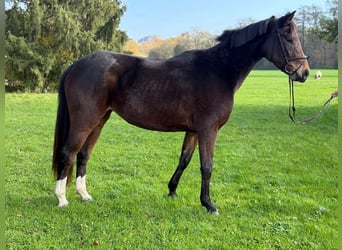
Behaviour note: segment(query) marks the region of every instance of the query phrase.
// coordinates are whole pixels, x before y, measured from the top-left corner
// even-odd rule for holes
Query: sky
[[[326,0],[228,0],[121,0],[128,7],[121,19],[120,29],[126,32],[131,39],[138,40],[148,35],[157,35],[164,39],[172,37],[176,37],[183,33],[192,31],[196,29],[209,32],[213,34],[220,34],[227,29],[233,29],[237,27],[239,21],[245,20],[251,18],[257,21],[266,19],[274,15],[278,17],[283,15],[290,11],[297,10],[304,6],[316,5],[325,9],[326,4]]]

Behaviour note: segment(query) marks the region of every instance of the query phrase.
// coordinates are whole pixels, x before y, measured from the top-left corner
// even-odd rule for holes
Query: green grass
[[[92,204],[82,202],[74,189],[74,181],[67,194],[70,205],[65,208],[57,208],[57,200],[53,194],[55,183],[51,171],[51,159],[57,100],[57,94],[6,94],[6,134],[5,139],[6,170],[5,174],[6,222],[6,249],[336,249],[337,239],[337,100],[333,101],[324,115],[307,125],[294,125],[288,118],[288,88],[286,76],[276,71],[253,71],[236,95],[235,107],[230,120],[219,132],[216,148],[211,186],[211,198],[221,213],[219,217],[208,214],[199,202],[200,178],[198,152],[196,151],[191,163],[180,182],[177,198],[167,198],[167,184],[176,167],[184,133],[161,133],[143,130],[129,125],[114,114],[106,125],[94,151],[88,167],[88,190],[95,200]],[[312,76],[305,84],[296,83],[296,104],[298,119],[315,113],[337,87],[337,70],[324,70],[322,79],[314,81]]]

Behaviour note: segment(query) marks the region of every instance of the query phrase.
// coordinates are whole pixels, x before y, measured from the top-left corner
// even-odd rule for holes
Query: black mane
[[[275,19],[275,17],[271,17],[271,18],[255,23],[249,25],[241,29],[231,30],[227,30],[222,33],[217,39],[217,41],[223,43],[230,48],[234,48],[239,47],[247,43],[255,38],[264,34],[267,32],[270,21]]]

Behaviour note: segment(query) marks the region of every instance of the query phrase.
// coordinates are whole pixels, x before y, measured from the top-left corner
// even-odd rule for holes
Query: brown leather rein
[[[306,124],[317,118],[321,116],[321,115],[327,108],[330,103],[330,102],[337,96],[332,94],[328,100],[324,103],[318,112],[311,116],[307,118],[301,120],[297,120],[296,115],[295,101],[294,88],[293,79],[292,81],[291,76],[289,76],[289,84],[290,96],[289,113],[289,117],[292,121],[293,123],[298,124]]]

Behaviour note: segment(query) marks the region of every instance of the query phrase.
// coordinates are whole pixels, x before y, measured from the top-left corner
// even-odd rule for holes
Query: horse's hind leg
[[[70,127],[68,135],[66,142],[58,154],[58,158],[57,179],[55,193],[59,201],[59,207],[68,205],[68,202],[66,198],[66,186],[71,180],[73,170],[73,166],[76,156],[78,156],[79,162],[84,162],[79,155],[79,153],[83,148],[87,148],[84,146],[88,140],[90,134],[98,127],[101,122],[94,114],[90,113],[91,110],[82,109],[70,114]],[[79,186],[85,184],[85,179],[79,179]]]
[[[75,157],[77,153],[81,148],[85,141],[89,133],[86,131],[77,132],[76,130],[71,129],[66,143],[63,147],[59,153],[59,160],[58,164],[60,166],[57,171],[57,180],[56,184],[55,193],[57,197],[59,202],[58,206],[60,207],[68,205],[68,202],[66,198],[66,186],[69,181],[70,183],[70,179],[73,169],[73,165]]]
[[[198,141],[197,134],[193,132],[186,132],[183,144],[178,166],[175,172],[170,180],[168,185],[169,189],[169,195],[172,196],[176,195],[176,190],[180,179],[184,171],[188,165],[190,161],[197,144]]]
[[[92,150],[96,142],[100,135],[102,129],[105,123],[109,118],[112,111],[108,111],[99,124],[91,133],[88,137],[84,145],[80,151],[77,155],[77,159],[76,182],[76,191],[82,198],[82,200],[89,201],[93,200],[92,199],[92,198],[87,191],[86,186],[86,166],[90,156]]]

